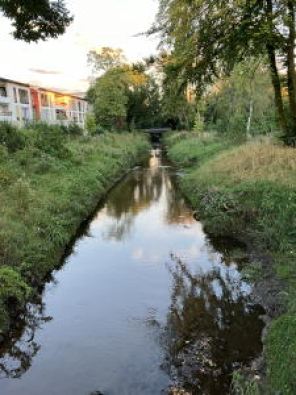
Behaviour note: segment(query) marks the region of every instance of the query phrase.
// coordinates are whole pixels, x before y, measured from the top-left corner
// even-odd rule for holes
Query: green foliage
[[[119,67],[125,63],[126,63],[126,59],[121,49],[113,49],[109,47],[104,47],[99,50],[91,50],[88,54],[88,63],[93,69],[96,72],[104,71],[105,72],[115,68]]]
[[[113,70],[108,72],[103,76],[97,79],[95,86],[95,100],[93,104],[96,117],[97,123],[105,128],[110,130],[124,128],[125,126],[125,121],[127,113],[127,107],[128,98],[126,94],[126,84],[125,80],[126,76],[121,70]]]
[[[85,123],[86,125],[86,129],[88,133],[92,135],[96,133],[97,129],[96,120],[95,115],[92,113],[87,113]]]
[[[182,134],[180,140],[177,144],[174,140],[174,134],[171,134],[171,136],[166,137],[166,143],[168,146],[168,154],[171,159],[177,164],[182,167],[187,167],[194,164],[194,165],[203,163],[203,162],[219,153],[227,148],[226,144],[220,141],[213,138],[206,138],[198,137],[198,134],[191,133],[186,135]]]
[[[18,150],[23,149],[25,146],[25,139],[24,139],[22,134],[18,128],[10,123],[1,122],[0,125],[0,144],[7,148],[8,152],[14,152]]]
[[[205,106],[205,121],[207,129],[216,131],[224,135],[234,141],[242,142],[255,135],[264,134],[271,134],[277,130],[277,122],[275,118],[275,114],[274,97],[269,76],[264,66],[258,66],[258,61],[251,60],[247,63],[243,63],[236,66],[231,76],[217,84],[213,91],[206,96],[204,100]]]
[[[191,130],[193,127],[196,115],[195,102],[192,98],[188,98],[188,93],[187,89],[180,88],[178,78],[176,78],[174,70],[171,70],[170,63],[166,64],[166,62],[163,66],[163,72],[165,76],[164,78],[163,85],[162,112],[162,116],[167,122],[170,127],[174,130]]]
[[[0,266],[0,333],[9,327],[9,311],[2,297],[14,297],[20,302],[24,300],[27,294],[26,284],[35,285],[42,281],[46,275],[58,265],[66,245],[74,235],[80,224],[95,207],[98,201],[117,178],[133,165],[138,158],[148,152],[149,146],[144,135],[129,133],[112,134],[108,132],[102,136],[78,136],[71,138],[60,128],[36,124],[18,131],[27,135],[30,142],[26,141],[23,149],[11,152],[4,146],[0,144]],[[1,278],[5,284],[1,289]]]
[[[274,102],[280,126],[285,137],[284,141],[291,144],[295,144],[296,126],[296,79],[294,50],[295,46],[295,0],[267,1],[245,1],[235,0],[231,2],[211,0],[190,1],[184,0],[159,0],[159,11],[154,25],[148,33],[160,35],[162,45],[170,54],[165,68],[169,71],[170,81],[177,84],[182,91],[186,87],[195,87],[199,98],[218,80],[227,77],[233,70],[236,65],[244,61],[266,55],[274,92]],[[279,64],[284,62],[287,68],[287,73],[284,77],[289,99],[288,104],[288,115],[284,109],[283,85],[279,73]],[[235,115],[233,128],[240,126],[243,122],[239,115]],[[277,62],[279,52],[282,57],[281,62]]]
[[[195,118],[194,123],[193,129],[194,131],[199,133],[205,131],[205,127],[204,116],[198,111],[196,114]]]
[[[5,17],[10,19],[14,28],[13,36],[17,39],[29,42],[35,42],[39,40],[44,40],[48,38],[55,38],[64,33],[66,29],[73,20],[65,6],[64,1],[62,0],[53,1],[49,0],[32,0],[28,1],[16,0],[0,0],[0,11],[2,11]]]
[[[232,382],[232,387],[231,394],[236,395],[260,395],[260,390],[258,385],[259,384],[254,381],[244,376],[241,372],[237,371],[233,373]]]
[[[133,88],[127,91],[128,100],[127,107],[127,115],[126,122],[130,130],[152,128],[156,126],[161,126],[162,122],[161,105],[161,100],[159,87],[154,78],[146,74],[142,74],[144,78],[141,84],[134,84]]]
[[[30,295],[31,291],[30,287],[24,282],[20,274],[10,267],[4,267],[6,266],[0,268],[0,300],[6,302],[11,299],[16,300],[19,304],[23,304],[27,300]]]
[[[271,388],[274,393],[279,393],[291,395],[296,393],[296,384],[295,380],[296,374],[296,364],[295,360],[296,350],[296,315],[284,315],[275,321],[271,327],[267,341],[267,346],[266,350],[270,381]]]
[[[122,66],[113,67],[107,70],[101,77],[97,78],[96,82],[90,89],[88,93],[88,97],[93,106],[97,124],[104,129],[110,130],[129,129],[135,129],[151,127],[160,122],[160,97],[159,88],[154,79],[143,71],[144,67],[139,67],[142,65],[120,65]]]
[[[61,125],[60,127],[63,132],[71,137],[72,136],[82,136],[84,133],[83,129],[77,124],[77,123],[73,122],[67,125]]]

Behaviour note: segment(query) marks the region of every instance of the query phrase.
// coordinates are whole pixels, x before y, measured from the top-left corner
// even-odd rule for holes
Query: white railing
[[[1,96],[0,94],[0,103],[7,104],[11,103],[10,102],[10,98],[7,96]]]
[[[12,112],[0,112],[0,121],[12,121]]]

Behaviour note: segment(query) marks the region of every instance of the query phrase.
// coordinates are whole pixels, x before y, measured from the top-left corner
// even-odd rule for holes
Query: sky
[[[87,64],[87,54],[90,50],[106,46],[123,49],[126,56],[129,61],[141,60],[145,56],[155,53],[157,45],[156,39],[141,36],[135,37],[138,33],[145,32],[153,23],[158,7],[158,0],[66,0],[67,7],[76,18],[65,34],[57,39],[53,39],[35,44],[29,44],[14,40],[11,34],[12,28],[9,20],[0,16],[0,44],[1,48],[0,77],[11,79],[53,89],[75,92],[82,92],[87,90],[92,70]]]

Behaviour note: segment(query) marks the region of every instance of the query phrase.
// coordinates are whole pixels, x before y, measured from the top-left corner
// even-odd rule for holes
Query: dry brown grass
[[[217,177],[222,178],[226,183],[231,185],[243,180],[264,180],[275,181],[290,186],[295,186],[296,178],[296,149],[284,147],[269,144],[249,143],[237,148],[223,153],[209,163],[204,165],[200,171],[204,174],[206,172],[210,174],[210,178]]]

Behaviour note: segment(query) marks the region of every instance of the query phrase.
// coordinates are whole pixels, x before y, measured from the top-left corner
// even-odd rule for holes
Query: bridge
[[[169,128],[155,128],[153,129],[143,129],[142,131],[145,133],[160,135],[166,132],[168,132],[172,130]]]
[[[154,128],[152,129],[143,129],[142,132],[146,133],[150,136],[150,140],[152,144],[154,144],[158,145],[161,141],[162,137],[165,132],[168,132],[172,130],[169,128]]]

